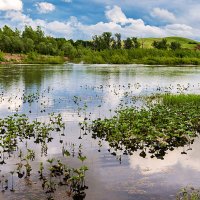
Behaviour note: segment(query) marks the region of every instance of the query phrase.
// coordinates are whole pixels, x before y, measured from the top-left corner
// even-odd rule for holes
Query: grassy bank
[[[3,64],[62,64],[67,61],[66,60],[64,57],[60,56],[54,56],[42,55],[32,52],[34,53],[24,54],[5,54],[1,52],[0,53],[0,63]]]
[[[25,57],[24,62],[24,63],[31,64],[63,64],[66,60],[65,61],[64,57],[58,56],[51,56],[41,55],[34,53],[30,53]]]
[[[87,64],[137,64],[160,65],[200,65],[200,51],[191,50],[187,50],[183,49],[174,51],[170,50],[147,49],[133,49],[125,50],[127,49],[116,50],[118,49],[112,50],[114,49],[99,51],[94,51],[90,49],[82,49],[71,61],[76,63],[83,62]]]
[[[173,51],[174,50],[148,49],[141,49],[143,48],[135,49],[108,49],[100,51],[95,51],[89,48],[81,48],[81,47],[71,55],[69,55],[67,59],[63,56],[57,56],[43,55],[33,52],[26,54],[8,54],[0,53],[0,62],[3,64],[15,63],[20,64],[62,64],[67,61],[78,63],[82,62],[86,64],[136,64],[159,65],[200,65],[200,51],[191,50],[187,49],[181,49]]]

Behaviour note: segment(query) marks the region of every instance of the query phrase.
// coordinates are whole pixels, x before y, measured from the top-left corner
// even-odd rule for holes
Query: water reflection
[[[84,120],[84,115],[79,115],[78,110],[87,102],[87,114],[90,114],[91,120],[95,118],[114,115],[114,109],[123,101],[129,101],[124,94],[128,91],[134,96],[145,95],[157,92],[165,92],[169,91],[175,93],[180,90],[190,93],[200,93],[200,87],[199,82],[200,67],[146,67],[133,65],[119,66],[85,65],[39,66],[30,65],[25,66],[19,65],[16,66],[0,66],[0,91],[1,95],[0,108],[1,117],[9,115],[18,109],[18,112],[27,114],[32,119],[37,118],[44,121],[51,112],[61,113],[67,126],[64,143],[76,143],[76,146],[83,145],[84,151],[88,158],[87,164],[89,165],[90,169],[87,182],[90,187],[87,193],[86,199],[123,199],[174,199],[175,192],[181,187],[190,184],[196,186],[200,185],[200,180],[197,179],[200,168],[198,153],[200,149],[198,139],[192,146],[192,151],[187,151],[187,155],[180,154],[184,149],[180,148],[168,153],[165,157],[164,161],[155,159],[145,158],[141,158],[138,153],[134,153],[133,156],[126,156],[122,157],[122,164],[106,150],[109,148],[106,142],[101,148],[101,152],[98,152],[98,141],[92,140],[90,135],[85,136],[82,140],[78,140],[80,132],[79,122]],[[61,148],[59,148],[59,138],[49,145],[49,155],[59,157],[61,153]],[[31,103],[23,103],[23,95],[31,94],[40,92],[40,98]],[[13,166],[13,162],[7,167],[3,167],[4,172],[9,172]],[[82,98],[78,101],[79,105],[74,103],[74,96]],[[46,157],[39,157],[37,162],[46,160]],[[13,199],[12,193],[9,197],[2,197],[2,199]],[[37,189],[36,196],[44,197],[39,194],[41,190]],[[24,196],[23,192],[19,194],[18,199]],[[29,146],[34,149],[34,143]],[[36,153],[41,154],[38,148]],[[85,113],[82,109],[80,112]],[[26,186],[24,191],[27,191]]]
[[[164,161],[156,159],[157,158],[150,159],[150,157],[146,158],[145,159],[140,157],[138,153],[134,154],[134,156],[130,156],[130,164],[131,168],[136,169],[140,169],[141,173],[145,175],[153,174],[157,173],[166,172],[166,173],[171,171],[177,165],[181,166],[183,168],[189,168],[198,172],[200,172],[200,159],[197,152],[200,151],[200,149],[199,140],[197,139],[195,143],[191,147],[195,150],[194,152],[191,148],[190,151],[187,151],[187,155],[184,155],[180,153],[188,149],[188,147],[182,147],[174,150],[165,155]]]

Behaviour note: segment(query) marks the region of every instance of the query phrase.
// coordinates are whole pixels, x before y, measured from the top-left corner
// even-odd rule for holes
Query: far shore
[[[200,66],[200,58],[189,58],[191,59],[185,58],[166,58],[162,60],[162,57],[156,57],[153,59],[135,59],[135,62],[133,63],[126,61],[126,63],[124,63],[119,61],[116,63],[111,63],[113,62],[107,63],[98,63],[94,60],[91,61],[93,62],[85,62],[77,59],[71,60],[67,57],[58,56],[42,55],[39,54],[36,58],[31,59],[25,54],[15,54],[5,53],[4,55],[4,59],[0,64],[1,65],[28,65],[55,64],[64,64],[68,63],[77,64],[85,64],[97,66],[99,65],[103,66],[104,65],[127,65],[148,66],[155,66],[159,67],[168,66],[178,66],[189,67]]]

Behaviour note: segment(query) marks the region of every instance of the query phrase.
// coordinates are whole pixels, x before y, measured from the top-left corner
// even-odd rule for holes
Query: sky
[[[155,37],[180,36],[200,40],[200,0],[194,0],[166,0],[48,0],[44,1],[38,0],[0,0],[0,27],[7,25],[13,28],[23,29],[25,25],[29,25],[35,28],[40,25],[46,34],[56,37],[64,37],[67,39],[82,39],[86,40],[90,39],[95,35],[99,35],[104,32],[121,33],[123,38],[130,37]]]

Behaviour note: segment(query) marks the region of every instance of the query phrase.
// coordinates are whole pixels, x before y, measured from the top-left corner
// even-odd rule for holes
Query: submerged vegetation
[[[0,121],[0,179],[2,194],[6,199],[7,195],[21,197],[19,193],[25,181],[29,183],[23,191],[32,190],[28,193],[39,198],[44,196],[48,199],[83,199],[95,189],[102,191],[99,186],[92,185],[92,181],[101,176],[101,169],[107,177],[107,170],[119,169],[118,164],[124,164],[133,153],[133,159],[140,155],[142,161],[159,161],[156,159],[165,159],[166,154],[177,151],[185,156],[196,145],[191,145],[197,140],[200,129],[199,117],[200,95],[190,94],[185,94],[200,88],[200,84],[190,84],[150,85],[133,81],[131,70],[124,74],[127,81],[128,79],[127,73],[131,73],[131,82],[122,83],[119,68],[115,67],[108,70],[104,67],[94,71],[91,67],[86,68],[87,74],[98,76],[112,74],[116,82],[102,80],[99,85],[96,79],[92,83],[82,82],[76,88],[66,80],[73,81],[68,74],[72,74],[76,83],[79,78],[68,68],[59,66],[62,76],[57,73],[55,77],[50,79],[50,85],[44,84],[49,72],[52,76],[52,68],[47,67],[47,72],[42,67],[40,75],[39,71],[33,72],[31,67],[23,67],[24,71],[20,68],[24,79],[17,78],[26,82],[26,89],[10,89],[10,85],[2,86],[0,96],[2,115]],[[196,191],[186,190],[176,196],[178,200],[198,197]],[[96,161],[94,157],[101,158],[100,164],[106,165],[106,169],[98,165],[95,169]],[[92,174],[87,178],[88,165],[92,170]],[[121,174],[111,174],[116,176],[116,182],[120,180]],[[8,80],[17,86],[18,80]],[[127,170],[128,177],[132,173],[128,165]],[[7,73],[12,77],[16,78],[16,74],[10,74],[10,68]],[[110,162],[115,162],[115,166],[107,162],[108,157]],[[38,82],[34,82],[36,77],[40,78]],[[105,179],[106,183],[110,184],[109,180]],[[182,94],[168,94],[172,92]],[[90,189],[87,195],[88,184]],[[37,194],[36,187],[40,188]],[[26,193],[24,198],[29,198]],[[77,74],[80,75],[80,67]],[[96,156],[95,151],[100,153]],[[134,193],[133,198],[138,195]]]
[[[48,147],[48,143],[51,143],[54,139],[56,133],[62,132],[65,128],[61,115],[59,113],[56,117],[54,113],[49,116],[49,123],[40,122],[37,120],[30,122],[27,116],[23,114],[23,115],[14,114],[13,116],[9,116],[4,118],[5,119],[0,119],[0,148],[1,157],[0,165],[6,165],[7,160],[15,156],[18,157],[18,163],[16,163],[16,169],[10,172],[11,176],[11,188],[9,188],[8,179],[1,179],[2,189],[2,193],[9,189],[10,189],[11,193],[15,191],[14,186],[14,177],[16,173],[19,179],[26,178],[24,179],[29,179],[31,175],[32,170],[32,163],[36,158],[36,154],[35,149],[30,149],[28,145],[31,141],[36,144],[40,144],[41,152],[41,156],[47,156]],[[52,158],[47,160],[50,166],[44,166],[42,162],[38,167],[38,171],[39,175],[38,179],[41,181],[42,187],[47,195],[47,199],[54,199],[52,194],[56,191],[57,187],[65,186],[67,194],[75,199],[84,199],[86,195],[84,190],[88,188],[85,184],[85,173],[88,169],[88,167],[83,165],[79,168],[74,168],[70,167],[67,163],[58,159]],[[83,163],[86,158],[79,147],[78,159]],[[63,145],[62,149],[64,157],[68,157],[71,155]],[[20,148],[22,143],[26,143],[26,150]],[[60,136],[64,136],[64,132],[58,135]],[[60,140],[61,145],[63,140]]]

